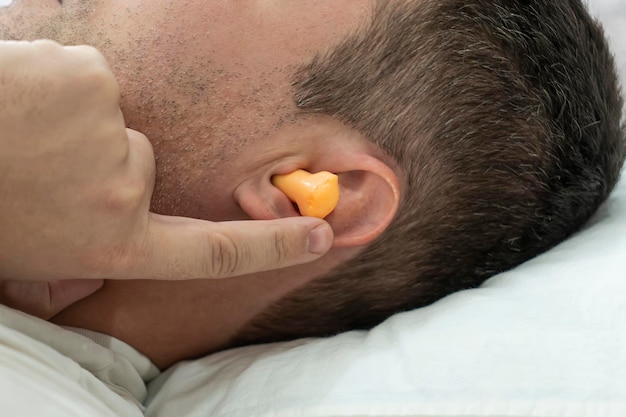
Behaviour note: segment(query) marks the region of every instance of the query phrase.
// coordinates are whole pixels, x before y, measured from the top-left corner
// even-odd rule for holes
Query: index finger
[[[132,279],[153,279],[176,280],[189,279],[224,278],[286,267],[313,261],[324,255],[332,245],[333,235],[331,227],[325,221],[313,218],[297,217],[264,221],[237,221],[217,223],[199,220],[158,215],[152,213],[144,247],[132,261],[132,267],[120,272],[123,276],[109,278]]]

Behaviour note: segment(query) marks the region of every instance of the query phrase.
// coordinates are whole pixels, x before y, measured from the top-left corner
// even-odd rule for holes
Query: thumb
[[[330,225],[323,220],[307,217],[296,217],[264,221],[249,221],[213,222],[191,219],[152,214],[143,253],[135,257],[131,271],[120,271],[120,278],[173,279],[224,278],[291,266],[316,260],[329,250],[332,245],[333,235]]]

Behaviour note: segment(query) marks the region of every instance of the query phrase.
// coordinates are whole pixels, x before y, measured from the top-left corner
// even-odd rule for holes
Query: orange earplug
[[[323,171],[313,174],[303,170],[297,170],[291,173],[272,177],[272,183],[286,195],[292,202],[296,203],[302,215],[315,217],[324,218],[332,212],[338,204],[339,194],[338,176],[327,171]]]

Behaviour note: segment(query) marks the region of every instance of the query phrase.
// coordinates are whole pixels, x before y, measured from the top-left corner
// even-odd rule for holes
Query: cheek
[[[241,152],[267,140],[280,124],[293,117],[295,109],[290,86],[292,69],[272,60],[272,56],[249,53],[236,33],[229,37],[225,26],[219,19],[209,27],[206,14],[212,10],[209,5],[199,13],[192,13],[183,6],[196,3],[180,1],[162,13],[153,14],[150,22],[139,20],[129,39],[110,50],[123,94],[122,105],[128,126],[145,133],[152,141],[157,159],[157,180],[152,207],[156,212],[215,220],[229,220],[243,218],[244,214],[233,201],[230,193],[247,167],[242,165]],[[258,158],[263,159],[263,149],[259,148]]]

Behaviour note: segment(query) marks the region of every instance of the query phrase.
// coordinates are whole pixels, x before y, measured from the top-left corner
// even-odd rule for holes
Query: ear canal
[[[360,246],[370,243],[378,237],[384,231],[394,218],[398,208],[399,200],[397,185],[397,180],[395,176],[390,177],[381,172],[368,170],[355,170],[339,174],[340,195],[337,207],[326,219],[332,226],[335,236],[335,246],[340,247]]]

